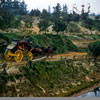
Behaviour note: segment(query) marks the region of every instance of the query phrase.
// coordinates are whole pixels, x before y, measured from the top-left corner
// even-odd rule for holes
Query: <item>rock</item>
[[[16,89],[16,92],[19,93],[21,91],[18,89]]]
[[[80,80],[77,84],[77,85],[81,85],[81,84]]]
[[[44,92],[42,93],[46,93],[46,91],[44,90],[45,89],[40,86],[40,85],[36,85]]]
[[[95,80],[91,79],[91,83],[92,82]]]
[[[85,80],[88,82],[92,81],[91,80],[88,76],[85,76]]]
[[[86,69],[87,71],[91,71],[90,70],[87,66]]]
[[[54,96],[54,93],[49,93],[53,96]]]
[[[15,82],[16,80],[16,84],[20,83],[20,80],[16,79]]]
[[[60,91],[58,91],[55,93],[56,95],[60,94]]]
[[[77,86],[77,84],[75,83],[70,83],[74,86]]]
[[[10,86],[15,85],[15,83],[10,81],[8,81],[7,86],[12,87]]]
[[[67,91],[63,89],[62,88],[62,93],[67,93]]]

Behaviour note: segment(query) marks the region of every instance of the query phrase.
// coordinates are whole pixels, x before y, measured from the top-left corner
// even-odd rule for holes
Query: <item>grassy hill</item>
[[[70,40],[69,40],[67,36],[56,35],[50,34],[44,34],[40,35],[41,34],[37,35],[30,35],[30,40],[33,42],[34,46],[37,45],[45,47],[51,46],[52,47],[57,47],[57,51],[55,52],[56,54],[59,53],[65,53],[71,51],[78,51],[77,45],[76,47]],[[4,52],[4,50],[5,50],[7,45],[14,39],[23,39],[24,37],[25,36],[20,36],[16,34],[11,33],[9,34],[10,33],[7,34],[3,33],[5,34],[1,34],[0,39],[4,40],[3,41],[0,45],[2,48],[0,49],[0,53]],[[5,47],[4,44],[4,43],[6,43]]]
[[[12,66],[11,67],[7,72],[3,71],[0,74],[0,96],[7,97],[5,96],[12,97],[17,97],[15,96],[24,97],[40,97],[61,96],[68,96],[90,86],[93,86],[97,81],[96,82],[96,77],[93,75],[91,73],[95,71],[96,67],[92,61],[90,65],[86,60],[83,60],[83,59],[78,61],[68,60],[67,59],[66,64],[64,60],[53,62],[39,61],[37,62],[32,64],[31,67],[28,63],[26,66],[22,66],[18,67]],[[92,75],[90,77],[89,74],[91,74]],[[98,83],[100,80],[100,79],[98,79]]]

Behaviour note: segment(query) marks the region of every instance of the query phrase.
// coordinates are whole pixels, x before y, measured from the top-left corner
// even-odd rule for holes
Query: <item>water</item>
[[[83,94],[77,97],[100,97],[100,87],[98,88],[97,88],[88,92]]]

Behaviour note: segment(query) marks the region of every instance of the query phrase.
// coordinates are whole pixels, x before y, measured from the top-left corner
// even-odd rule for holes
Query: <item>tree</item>
[[[16,15],[23,15],[27,14],[27,5],[26,5],[24,0],[21,2],[19,1],[21,0],[1,0],[0,4],[0,8],[7,10],[9,9],[9,11]]]
[[[90,43],[88,46],[88,50],[89,52],[88,53],[94,57],[94,61],[96,62],[97,61],[97,57],[100,56],[100,41],[98,41],[96,42]]]
[[[66,24],[64,22],[60,20],[61,21],[56,21],[54,27],[53,28],[57,33],[61,31],[62,33],[66,28]]]
[[[0,29],[4,30],[6,30],[4,29],[9,30],[7,29],[12,27],[15,28],[20,26],[20,20],[17,18],[15,18],[14,13],[12,11],[13,10],[11,5],[12,4],[12,0],[5,0],[7,1],[3,0],[0,2]],[[11,10],[11,9],[12,9],[12,10]]]
[[[57,18],[58,19],[60,19],[61,15],[61,6],[58,2],[56,6],[57,7],[53,7],[54,11],[53,12],[53,16]]]
[[[80,30],[80,29],[78,25],[74,22],[69,22],[68,26],[66,31],[69,32],[73,33],[76,32],[76,33],[81,31]]]
[[[54,26],[53,24],[53,28],[58,34],[60,31],[64,31],[66,27],[66,23],[63,21],[65,20],[63,16],[62,15],[61,7],[59,3],[57,3],[56,7],[53,7],[54,10],[53,15],[53,20]],[[66,13],[67,8],[66,11],[64,8],[64,13],[62,14]],[[66,8],[66,7],[65,6],[65,8]]]
[[[65,15],[69,14],[68,13],[68,8],[66,4],[62,6],[64,7],[63,8],[62,13]]]
[[[12,24],[13,19],[14,21],[14,16],[13,15],[9,10],[1,9],[0,12],[0,29],[4,29],[2,30],[10,28]]]
[[[25,1],[24,1],[20,3],[19,8],[20,6],[19,10],[19,14],[22,15],[26,15],[27,13],[27,4],[26,6]]]
[[[41,14],[40,10],[36,9],[33,10],[33,8],[30,13],[31,16],[35,16],[39,17]]]
[[[39,24],[38,24],[40,28],[41,31],[45,31],[46,34],[47,30],[47,29],[50,25],[50,14],[46,11],[48,10],[43,9],[41,16],[41,20]]]

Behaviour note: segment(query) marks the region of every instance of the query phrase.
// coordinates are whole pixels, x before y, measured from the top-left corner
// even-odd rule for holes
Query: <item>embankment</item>
[[[95,66],[94,62],[91,60],[90,59],[70,60],[64,61],[66,60],[61,59],[60,61],[51,62],[45,61],[39,61],[35,63],[30,66],[29,64],[26,64],[26,66],[22,66],[18,68],[14,66],[12,66],[12,71],[6,71],[8,72],[2,71],[0,74],[0,81],[1,79],[0,85],[1,89],[0,90],[0,96],[5,96],[14,97],[18,96],[23,97],[43,97],[64,96],[70,96],[75,93],[76,93],[85,88],[92,86],[100,81],[100,77],[99,68]],[[99,66],[99,63],[98,64]]]

